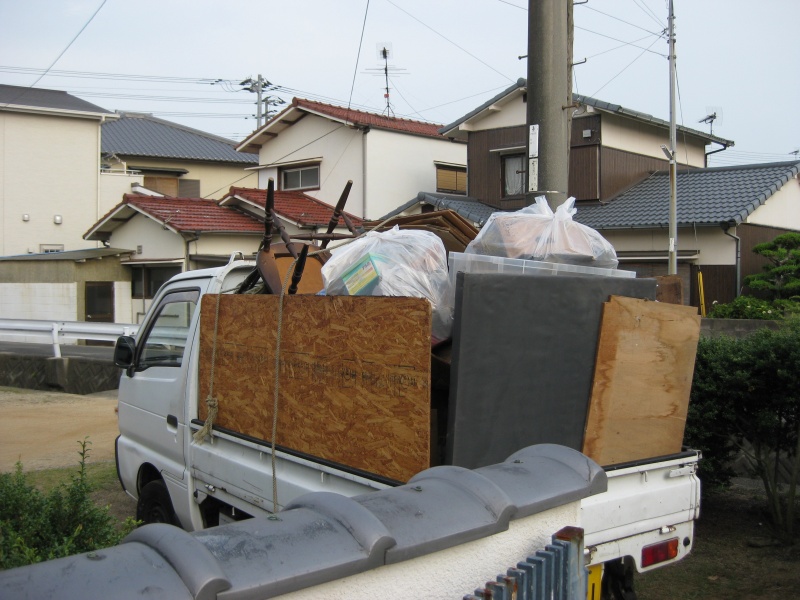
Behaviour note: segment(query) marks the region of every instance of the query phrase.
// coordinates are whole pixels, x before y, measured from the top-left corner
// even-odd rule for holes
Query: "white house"
[[[303,99],[295,98],[289,106],[242,142],[237,149],[241,151],[259,151],[259,188],[266,188],[268,179],[276,180],[276,189],[283,191],[299,191],[333,205],[348,180],[355,182],[346,208],[355,215],[368,219],[377,219],[402,204],[422,190],[436,190],[452,193],[466,193],[466,144],[458,140],[452,141],[439,134],[440,125],[355,110]]]

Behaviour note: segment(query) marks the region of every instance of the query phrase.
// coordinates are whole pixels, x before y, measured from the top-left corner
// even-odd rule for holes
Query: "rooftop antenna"
[[[390,100],[389,74],[398,75],[408,74],[402,72],[406,70],[389,64],[389,59],[393,58],[392,43],[378,43],[376,46],[378,60],[383,61],[383,68],[367,69],[367,71],[374,71],[372,75],[383,75],[385,81],[384,96],[386,105],[383,114],[389,117],[395,117],[394,112]]]
[[[714,121],[719,120],[722,124],[723,113],[721,107],[714,106],[706,107],[707,116],[698,121],[698,123],[705,123],[709,125],[710,129],[710,135],[713,135],[713,127]]]

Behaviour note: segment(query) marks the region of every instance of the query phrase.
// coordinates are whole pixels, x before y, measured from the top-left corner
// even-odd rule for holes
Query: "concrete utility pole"
[[[674,19],[673,0],[669,0],[669,48],[670,130],[669,167],[670,198],[669,205],[669,238],[668,275],[677,275],[677,186],[676,181],[677,175],[676,152],[676,123],[675,100],[676,84],[675,61],[676,57],[675,50]]]
[[[528,19],[527,118],[528,131],[528,157],[526,205],[534,204],[536,196],[545,195],[553,210],[567,198],[568,178],[569,131],[568,123],[571,100],[571,91],[569,83],[568,33],[567,4],[572,0],[529,0]]]

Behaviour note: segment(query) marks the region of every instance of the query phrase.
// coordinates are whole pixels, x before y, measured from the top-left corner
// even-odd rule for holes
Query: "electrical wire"
[[[601,91],[623,73],[632,65],[642,57],[646,53],[643,51],[619,72],[615,75],[608,81],[591,95],[593,97],[597,97],[597,94]],[[658,42],[660,38],[653,41],[651,46]]]
[[[664,32],[654,32],[635,24],[610,14],[591,7],[585,3],[578,5],[584,9],[592,11],[603,15],[607,17],[618,21],[635,28],[639,29],[648,33],[651,35],[656,35],[663,36]]]
[[[653,44],[646,48],[637,45],[633,43],[618,39],[608,35],[597,32],[575,25],[574,28],[580,30],[585,31],[589,33],[621,43],[624,45],[628,45],[662,57],[667,57],[667,55],[654,51],[650,50]],[[657,34],[653,34],[657,36],[656,42],[664,36]],[[642,39],[646,39],[652,36],[646,36]]]
[[[107,0],[103,0],[100,5],[67,45],[59,54],[56,58],[45,70],[29,87],[32,88],[43,78],[62,57],[71,46],[78,38],[93,20],[100,11],[106,4]]]
[[[11,104],[24,94],[26,90],[33,88],[52,68],[62,57],[71,46],[78,38],[93,20],[106,3],[108,0],[103,0],[100,5],[72,39],[53,61],[41,74],[35,81],[24,89],[20,91],[18,95],[10,101],[6,102],[3,106],[7,106]]]
[[[391,0],[385,0],[390,4],[405,14],[443,39],[496,73],[512,82],[515,80],[503,73],[493,67],[458,44],[445,36],[440,32],[425,23],[401,7]]]
[[[666,28],[666,26],[654,12],[643,2],[640,3],[640,0],[633,0],[634,4],[639,8],[649,17],[660,26],[663,28]]]
[[[355,84],[363,41],[363,40],[369,8],[370,0],[367,0],[364,15],[356,60],[354,70],[349,98],[347,108],[348,112],[350,110]]]

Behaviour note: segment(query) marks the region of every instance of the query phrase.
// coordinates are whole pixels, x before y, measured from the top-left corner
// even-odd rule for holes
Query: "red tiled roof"
[[[438,131],[443,125],[407,119],[392,117],[380,114],[366,112],[304,99],[294,98],[291,105],[299,108],[304,109],[336,119],[356,124],[420,135],[442,138]]]
[[[216,200],[195,198],[155,197],[132,194],[125,194],[124,203],[135,207],[160,222],[180,232],[202,231],[213,232],[262,233],[265,227],[258,219],[228,207],[219,206]]]
[[[280,217],[284,217],[302,226],[310,226],[325,227],[329,222],[335,208],[300,191],[285,191],[275,190],[275,212]],[[231,187],[228,196],[238,196],[263,208],[266,203],[266,190],[262,189]],[[347,213],[354,226],[358,227],[362,224],[363,219]],[[340,217],[339,226],[344,227],[344,222]]]

